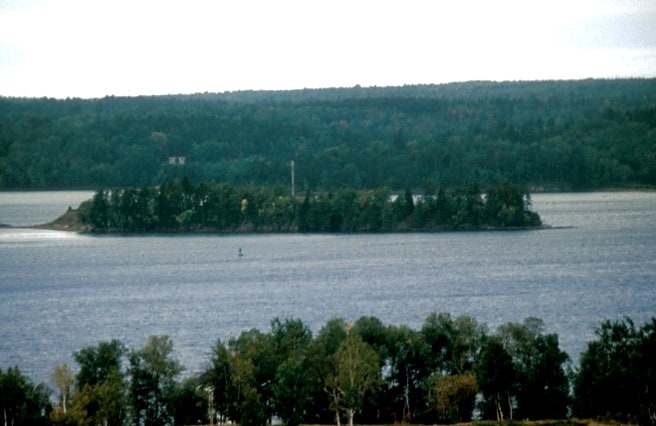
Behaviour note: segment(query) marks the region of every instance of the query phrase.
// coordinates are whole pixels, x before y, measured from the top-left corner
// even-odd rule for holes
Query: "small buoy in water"
[[[238,252],[238,256],[241,257],[243,256],[243,253],[241,248],[239,248]]]

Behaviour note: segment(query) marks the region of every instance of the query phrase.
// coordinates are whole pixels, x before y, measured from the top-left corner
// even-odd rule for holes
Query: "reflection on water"
[[[0,228],[0,244],[5,243],[34,243],[51,241],[56,240],[69,240],[82,238],[77,233],[52,230],[46,230],[27,228]]]

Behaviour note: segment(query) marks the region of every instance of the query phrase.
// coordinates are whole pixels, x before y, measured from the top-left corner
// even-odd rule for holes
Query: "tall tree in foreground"
[[[512,357],[516,376],[514,391],[518,408],[518,416],[533,420],[566,418],[569,399],[569,384],[566,367],[570,357],[559,348],[558,338],[556,334],[543,334],[544,325],[541,319],[535,318],[527,318],[522,324],[516,323],[510,323],[503,325],[499,328],[499,334],[506,349]]]
[[[310,379],[311,404],[308,415],[308,423],[317,424],[327,424],[336,419],[332,407],[332,397],[326,387],[326,378],[335,374],[335,354],[340,346],[347,336],[347,324],[342,318],[335,318],[328,321],[320,330],[317,335],[312,341],[308,349],[308,369],[306,374]]]
[[[579,416],[608,418],[624,422],[636,422],[647,425],[656,425],[656,317],[640,328],[636,328],[632,320],[626,318],[618,321],[605,321],[596,331],[597,339],[589,343],[581,358],[580,367],[574,379],[574,391],[575,397],[574,414]]]
[[[393,327],[388,327],[389,353],[389,373],[385,378],[391,418],[395,423],[401,421],[406,422],[420,418],[417,413],[422,407],[426,406],[425,393],[422,385],[427,373],[422,351],[423,341],[420,333],[406,326]]]
[[[126,394],[126,375],[123,369],[123,363],[126,350],[123,344],[115,339],[109,342],[102,342],[95,346],[86,347],[72,355],[80,367],[77,377],[77,388],[73,397],[72,411],[66,415],[78,422],[88,422],[92,424],[115,425],[121,425],[127,416],[125,400]]]
[[[273,351],[271,335],[263,333],[256,329],[252,329],[241,333],[238,338],[230,340],[229,347],[233,355],[231,381],[234,387],[233,402],[233,408],[231,418],[243,426],[257,426],[264,425],[273,414],[271,405],[273,390],[271,385],[274,380],[277,367]]]
[[[299,319],[289,319],[282,321],[276,318],[272,323],[272,341],[273,351],[280,358],[276,361],[277,367],[272,385],[273,389],[273,404],[276,412],[287,426],[296,426],[304,420],[304,414],[310,401],[311,393],[311,375],[307,374],[309,368],[308,349],[312,339],[312,331]]]
[[[35,385],[25,376],[21,372],[18,367],[11,367],[4,371],[0,368],[0,417],[5,426],[40,425],[46,425],[45,413],[47,417],[49,404],[47,389],[42,385]]]
[[[274,403],[277,412],[280,417],[286,426],[298,426],[303,422],[304,418],[305,409],[310,401],[311,393],[311,388],[306,377],[308,366],[307,358],[301,355],[296,355],[288,358],[281,363],[277,370],[274,385]]]
[[[502,421],[507,418],[513,420],[513,388],[516,376],[511,355],[507,352],[502,343],[497,337],[493,336],[486,340],[483,345],[479,359],[475,367],[475,374],[479,389],[483,393],[482,410],[483,417]]]
[[[151,336],[146,344],[142,349],[135,351],[130,355],[131,393],[132,404],[135,424],[142,426],[159,426],[173,423],[171,401],[175,391],[176,379],[182,369],[178,362],[171,358],[173,345],[168,336],[162,335],[158,336]]]
[[[606,321],[596,330],[597,340],[588,343],[587,348],[581,356],[580,368],[574,382],[574,389],[576,396],[575,414],[579,416],[612,418],[627,421],[634,418],[637,411],[637,402],[635,396],[638,385],[635,380],[636,376],[633,370],[635,362],[638,334],[633,322],[629,318],[616,322]]]
[[[210,360],[210,366],[203,375],[202,380],[203,386],[212,388],[213,404],[219,417],[222,419],[230,418],[235,419],[233,402],[236,391],[233,381],[234,361],[234,355],[221,340],[218,340],[212,351],[212,356]]]
[[[172,400],[173,414],[176,424],[184,425],[201,424],[215,425],[216,413],[212,402],[213,394],[213,388],[209,386],[204,386],[199,376],[193,376],[184,379],[177,384]]]
[[[652,317],[651,321],[647,323],[640,329],[639,354],[636,368],[639,374],[638,380],[644,391],[639,397],[640,408],[638,421],[642,424],[656,425],[656,317]]]
[[[349,425],[353,426],[355,413],[362,409],[367,396],[378,389],[381,383],[378,353],[358,336],[350,334],[341,344],[335,355],[336,363],[336,369],[335,374],[327,378],[326,383],[327,389],[333,398],[333,409],[336,413],[337,424],[340,425],[340,411],[344,410],[347,415]]]
[[[75,376],[71,368],[66,364],[63,364],[56,366],[50,377],[51,381],[55,386],[59,392],[59,401],[57,409],[61,411],[64,416],[66,416],[70,402],[71,396],[73,393],[75,381]]]

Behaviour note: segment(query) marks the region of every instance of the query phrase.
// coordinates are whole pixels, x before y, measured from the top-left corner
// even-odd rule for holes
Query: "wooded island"
[[[472,183],[465,189],[443,190],[415,196],[409,189],[400,194],[394,194],[388,189],[360,190],[344,189],[333,192],[306,192],[301,196],[292,196],[281,188],[240,188],[221,183],[203,183],[195,185],[187,178],[152,187],[100,190],[77,210],[77,219],[88,231],[97,232],[352,232],[386,232],[499,229],[538,227],[542,224],[538,214],[530,210],[530,196],[516,185],[508,184],[491,186],[482,194],[477,184]]]

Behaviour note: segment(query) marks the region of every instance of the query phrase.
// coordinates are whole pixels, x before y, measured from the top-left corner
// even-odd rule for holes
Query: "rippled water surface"
[[[0,229],[0,367],[17,365],[36,381],[46,380],[56,364],[71,361],[71,352],[115,337],[134,349],[142,346],[150,334],[170,334],[179,360],[191,373],[205,368],[211,349],[217,338],[226,339],[253,327],[267,332],[272,318],[297,317],[316,331],[334,316],[354,320],[363,315],[374,315],[387,324],[405,324],[417,329],[432,311],[472,316],[494,329],[497,325],[534,316],[543,318],[547,331],[558,333],[562,347],[576,360],[602,320],[630,316],[639,324],[656,314],[656,192],[630,192],[626,193],[534,194],[533,206],[547,224],[562,228],[532,231],[364,235],[230,235],[91,236],[26,229]],[[69,206],[91,196],[87,193],[69,193],[60,200],[47,192],[41,205],[34,193],[22,194],[30,202],[20,203],[16,192],[11,204],[6,202],[7,193],[0,193],[0,223],[23,225],[50,221]],[[30,213],[48,204],[54,213],[48,218]],[[241,247],[244,257],[236,255]]]

